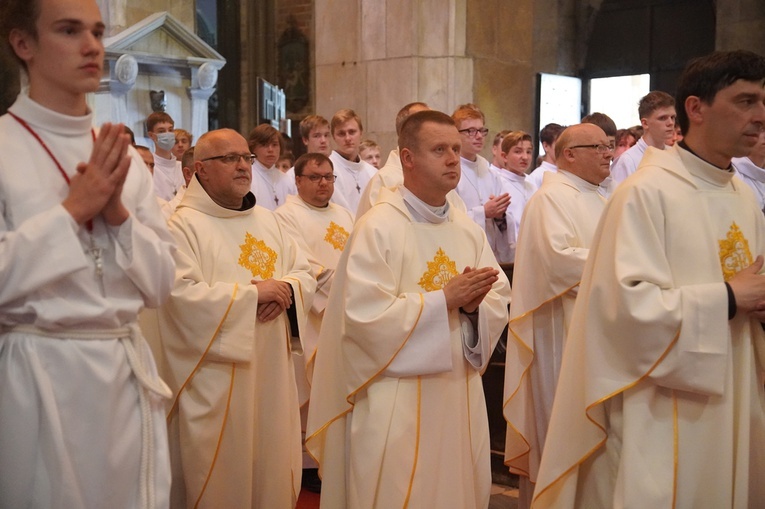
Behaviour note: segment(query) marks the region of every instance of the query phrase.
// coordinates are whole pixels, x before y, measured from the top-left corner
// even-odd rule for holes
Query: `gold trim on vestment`
[[[246,231],[245,239],[245,243],[239,246],[241,251],[238,261],[239,265],[250,271],[253,277],[260,277],[264,280],[272,278],[275,271],[275,267],[278,256],[276,252],[272,249],[263,240],[259,240]]]
[[[732,222],[731,226],[724,240],[719,240],[719,255],[721,268],[723,275],[724,281],[729,281],[740,271],[751,265],[753,261],[747,240],[735,222]]]
[[[332,220],[326,230],[326,234],[323,240],[332,246],[336,250],[342,251],[343,250],[350,235],[348,231],[333,221]]]
[[[416,328],[422,314],[424,307],[424,299],[423,294],[419,294],[420,302],[420,307],[417,318],[408,335],[387,363],[376,373],[357,388],[346,396],[346,402],[351,406],[336,416],[329,420],[313,433],[304,440],[306,444],[315,437],[323,432],[336,421],[352,411],[354,404],[351,400],[356,394],[362,390],[374,379],[387,369],[407,342]],[[312,458],[319,463],[318,459],[311,455]]]
[[[414,457],[411,475],[406,497],[403,505],[403,509],[407,509],[412,491],[413,490],[414,478],[416,471],[418,461],[421,427],[421,396],[422,398],[421,390],[421,376],[417,376],[417,408],[416,431],[416,439],[414,451]]]
[[[206,490],[206,488],[211,478],[217,459],[220,449],[229,413],[231,400],[233,392],[235,378],[236,364],[232,362],[232,368],[230,382],[229,392],[226,405],[226,408],[221,425],[219,436],[214,455],[206,478],[193,508],[197,509]]]
[[[679,328],[677,333],[666,349],[654,364],[641,377],[619,389],[585,407],[585,412],[586,418],[604,433],[604,438],[578,460],[546,486],[538,493],[535,492],[532,500],[532,504],[554,485],[560,481],[574,469],[578,467],[582,464],[596,451],[605,444],[608,434],[605,428],[604,428],[589,415],[590,410],[595,407],[633,387],[647,378],[648,378],[655,368],[661,363],[678,341],[681,330]]]
[[[235,282],[230,301],[222,318],[215,330],[205,350],[197,363],[181,386],[165,419],[169,422],[169,421],[173,412],[176,408],[178,404],[180,396],[186,387],[199,369],[206,356],[211,348],[214,341],[217,337],[235,301],[238,290],[238,283]]]
[[[535,356],[533,348],[528,345],[513,329],[510,325],[516,322],[528,317],[545,305],[561,297],[581,284],[580,280],[573,285],[560,293],[544,301],[534,308],[516,317],[510,319],[508,325],[508,333],[511,333],[520,345],[528,351],[531,356],[531,360],[520,375],[518,382],[513,391],[505,400],[502,406],[502,411],[503,418],[508,426],[512,429],[515,434],[519,436],[526,446],[526,450],[516,456],[504,460],[503,464],[508,467],[516,470],[521,475],[530,477],[530,472],[510,464],[511,463],[529,454],[531,450],[530,443],[523,434],[512,423],[505,415],[504,410],[520,389],[528,375]]]
[[[676,509],[678,480],[679,460],[679,434],[678,411],[678,405],[677,396],[675,390],[672,390],[673,412],[673,451],[674,455],[673,462],[673,486],[672,509]]]

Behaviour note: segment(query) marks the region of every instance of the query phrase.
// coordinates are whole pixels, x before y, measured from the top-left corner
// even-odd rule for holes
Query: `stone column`
[[[192,67],[192,85],[188,90],[188,95],[191,100],[191,132],[195,140],[208,131],[208,100],[215,91],[215,85],[217,82],[219,69],[214,64],[207,62],[198,67]]]
[[[466,0],[423,0],[416,2],[393,0],[315,0],[316,44],[316,108],[318,113],[329,118],[340,108],[352,108],[362,117],[366,135],[377,139],[385,153],[396,146],[395,117],[401,106],[413,101],[424,101],[434,108],[450,113],[457,104],[470,101],[473,97],[473,61],[465,55],[466,21]]]

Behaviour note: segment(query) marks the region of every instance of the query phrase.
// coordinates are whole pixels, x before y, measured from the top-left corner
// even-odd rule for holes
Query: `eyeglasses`
[[[203,162],[213,160],[221,160],[224,164],[229,165],[237,164],[241,160],[249,164],[254,164],[256,157],[254,154],[240,154],[232,153],[223,155],[206,158],[201,160]]]
[[[468,137],[473,138],[475,137],[477,133],[479,133],[484,137],[486,137],[489,131],[489,129],[484,127],[484,128],[477,129],[479,128],[472,128],[462,129],[457,132],[462,133],[466,133]]]
[[[593,144],[589,145],[580,145],[567,147],[571,149],[580,148],[594,148],[600,154],[604,154],[609,153],[614,151],[614,147],[609,145],[597,144]]]
[[[337,176],[333,174],[322,175],[314,174],[312,175],[300,175],[300,177],[306,178],[313,183],[318,183],[323,179],[327,181],[328,183],[332,183],[336,181]]]

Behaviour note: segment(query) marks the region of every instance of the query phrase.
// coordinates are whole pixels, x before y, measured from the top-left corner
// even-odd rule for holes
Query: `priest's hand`
[[[68,197],[61,203],[65,208],[80,225],[92,219],[101,212],[116,192],[120,193],[130,165],[130,158],[127,154],[127,148],[129,144],[129,137],[124,134],[124,127],[120,124],[108,124],[103,125],[96,140],[88,163],[81,163],[77,165],[77,173],[71,179]],[[116,219],[110,215],[111,220]]]
[[[286,310],[277,303],[273,301],[272,302],[264,303],[258,305],[257,316],[258,321],[263,322],[267,322],[272,320],[276,318]]]
[[[503,217],[510,203],[510,196],[507,192],[498,196],[490,196],[489,200],[484,205],[485,218],[499,218]]]
[[[499,271],[491,267],[475,268],[466,267],[462,274],[454,277],[446,284],[443,290],[445,297],[448,311],[461,308],[466,312],[470,313],[474,312],[491,289],[492,285],[498,280]]]
[[[273,279],[261,280],[252,279],[251,283],[256,286],[258,293],[258,304],[265,304],[273,302],[279,305],[283,310],[290,307],[292,295],[290,285],[285,282]]]
[[[759,255],[752,265],[742,270],[737,274],[728,282],[734,295],[737,307],[737,311],[741,311],[749,313],[760,321],[765,321],[765,275],[759,273],[763,266],[763,256]]]

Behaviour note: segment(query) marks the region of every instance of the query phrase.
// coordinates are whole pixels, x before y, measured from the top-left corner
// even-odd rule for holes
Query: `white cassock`
[[[732,163],[738,177],[742,179],[753,191],[758,204],[761,210],[765,211],[765,168],[761,168],[756,165],[747,157],[741,158],[733,158]]]
[[[642,136],[637,143],[624,152],[613,162],[611,170],[611,184],[612,190],[618,186],[628,177],[636,171],[643,157],[648,146]]]
[[[372,177],[363,192],[356,213],[356,219],[359,218],[378,202],[380,191],[383,187],[392,189],[403,184],[403,169],[401,163],[398,149],[393,149],[390,154],[384,166],[377,171]],[[464,203],[455,190],[451,190],[447,195],[447,199],[451,205],[465,212],[466,208]]]
[[[537,189],[528,179],[527,175],[519,175],[511,171],[499,168],[492,165],[492,169],[499,178],[504,192],[509,193],[511,200],[508,210],[511,214],[513,219],[513,226],[515,230],[515,238],[518,239],[521,221],[524,210],[528,202]],[[513,250],[512,257],[514,260],[517,247],[517,244]]]
[[[504,222],[500,222],[494,219],[485,217],[484,205],[491,197],[500,195],[504,192],[498,176],[490,170],[488,161],[478,154],[476,162],[472,162],[460,157],[461,177],[456,189],[457,193],[464,202],[469,217],[485,231],[488,242],[499,263],[510,263],[515,249],[515,231],[512,225],[514,221],[511,213],[506,212]]]
[[[585,269],[564,354],[559,382],[532,508],[610,507],[691,508],[759,508],[765,500],[765,397],[763,390],[765,336],[760,323],[741,312],[728,321],[728,297],[724,283],[765,251],[765,220],[749,188],[731,172],[716,168],[676,145],[664,151],[648,148],[638,171],[617,189],[604,210]]]
[[[256,160],[252,165],[252,175],[251,190],[256,199],[256,204],[269,210],[273,211],[279,206],[285,203],[288,195],[294,194],[294,181],[290,180],[289,176],[282,172],[274,166],[267,168]]]
[[[333,151],[329,156],[333,164],[334,173],[337,177],[334,188],[334,192],[331,201],[348,209],[355,216],[362,194],[373,175],[378,171],[366,161],[360,160],[356,162],[347,160],[336,151]]]
[[[229,210],[216,205],[209,197],[196,178],[192,179],[180,206],[169,222],[170,230],[178,242],[176,282],[170,297],[159,311],[159,328],[167,365],[163,372],[175,395],[168,417],[173,472],[172,507],[217,507],[274,509],[294,507],[298,496],[302,471],[299,408],[291,353],[303,350],[295,328],[304,327],[304,309],[308,308],[316,286],[307,261],[291,238],[280,228],[273,213],[254,204],[252,194],[246,196],[247,210]],[[290,326],[288,311],[268,322],[257,321],[258,289],[250,279],[264,280],[274,278],[291,284],[296,323]]]
[[[528,175],[527,180],[530,183],[537,189],[542,186],[543,179],[545,174],[551,172],[555,173],[559,170],[556,165],[552,163],[546,161],[542,161],[542,163]]]
[[[591,184],[567,171],[560,170],[546,174],[541,188],[533,195],[524,212],[514,271],[505,371],[504,414],[508,424],[504,460],[511,470],[535,483],[554,398],[565,341],[579,284],[595,230],[606,201],[599,193],[599,186]],[[533,486],[521,484],[521,499],[528,497],[524,506],[528,506]]]
[[[318,460],[323,481],[321,503],[326,508],[398,507],[487,508],[491,484],[488,425],[480,375],[506,323],[509,286],[503,272],[478,309],[476,334],[472,324],[457,310],[447,311],[442,286],[466,267],[498,267],[482,232],[463,212],[452,209],[440,218],[404,188],[394,191],[382,188],[379,202],[356,225],[338,265],[317,349],[309,414],[306,448]]]
[[[184,186],[185,182],[182,171],[182,164],[172,154],[171,159],[166,159],[154,153],[153,155],[155,164],[152,177],[154,185],[154,190],[157,196],[168,202],[172,200],[180,188]]]
[[[138,312],[145,306],[156,307],[170,293],[173,277],[172,243],[153,191],[151,176],[136,151],[129,148],[131,163],[121,197],[131,216],[120,226],[108,226],[100,216],[94,219],[92,237],[85,225],[78,225],[61,204],[70,189],[53,161],[30,132],[8,114],[0,117],[0,392],[0,508],[35,507],[166,507],[169,499],[170,475],[163,399],[171,394],[157,376],[154,361],[135,322]],[[50,150],[71,179],[78,163],[89,161],[93,147],[92,114],[74,118],[46,109],[22,93],[9,111],[26,121]],[[102,277],[98,273],[93,248],[101,249]]]

